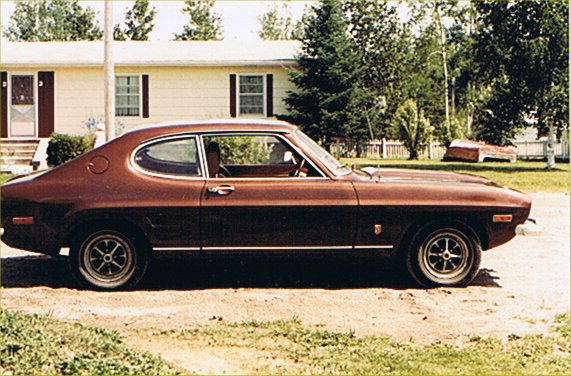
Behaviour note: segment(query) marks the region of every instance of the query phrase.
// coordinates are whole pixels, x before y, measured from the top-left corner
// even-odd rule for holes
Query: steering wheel
[[[302,169],[305,163],[305,159],[304,159],[300,157],[300,159],[298,163],[296,164],[293,175],[294,177],[298,177],[301,175]]]
[[[221,177],[226,177],[224,178],[232,177],[232,176],[227,168],[221,164],[219,166],[219,171],[218,175],[221,175]]]

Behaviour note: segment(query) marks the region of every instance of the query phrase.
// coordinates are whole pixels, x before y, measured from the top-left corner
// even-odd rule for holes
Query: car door
[[[137,199],[136,206],[127,205],[131,215],[144,218],[150,240],[155,251],[199,251],[201,246],[200,235],[200,207],[201,195],[205,184],[204,169],[200,161],[196,135],[178,135],[164,137],[145,143],[135,150],[133,154],[133,165],[139,174],[138,189],[129,189],[128,185],[123,188]],[[126,181],[123,185],[130,184]],[[133,195],[134,190],[137,194]]]
[[[217,143],[220,150],[220,172],[213,174],[212,157],[206,154],[210,174],[203,192],[201,204],[202,230],[202,246],[204,252],[255,253],[263,250],[288,253],[350,251],[353,245],[356,222],[357,200],[351,182],[331,179],[324,174],[282,136],[277,134],[219,134],[202,136],[206,151],[212,149],[212,143]]]

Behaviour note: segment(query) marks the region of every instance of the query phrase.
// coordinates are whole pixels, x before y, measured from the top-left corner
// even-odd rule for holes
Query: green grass
[[[416,161],[404,160],[374,160],[359,158],[343,158],[342,162],[359,167],[371,166],[385,168],[423,169],[456,172],[482,176],[493,181],[498,184],[529,193],[534,192],[549,192],[564,193],[569,192],[570,184],[569,164],[558,163],[556,169],[551,171],[545,170],[546,162],[519,161],[513,164],[509,163],[495,163],[491,162],[479,163],[457,162],[443,162],[431,160],[420,160]]]
[[[137,352],[122,344],[121,337],[117,332],[71,323],[60,322],[46,316],[25,314],[20,312],[1,309],[0,314],[0,374],[159,374],[176,373],[176,369],[161,359],[148,353]]]
[[[12,178],[14,175],[10,173],[0,172],[0,185],[5,183],[8,179]]]
[[[438,343],[425,346],[416,345],[412,343],[399,343],[382,336],[357,336],[353,333],[343,333],[324,330],[320,327],[307,328],[298,319],[265,322],[251,321],[234,324],[220,324],[177,331],[164,331],[153,334],[157,336],[167,336],[185,341],[187,346],[203,349],[210,348],[214,354],[228,349],[247,350],[256,364],[255,373],[292,374],[406,374],[437,375],[496,374],[500,375],[515,374],[571,374],[570,349],[570,318],[567,314],[556,317],[554,332],[550,336],[537,335],[518,336],[514,334],[505,339],[473,337],[461,347]]]

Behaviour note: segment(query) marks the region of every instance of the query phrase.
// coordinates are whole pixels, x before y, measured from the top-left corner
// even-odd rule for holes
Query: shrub
[[[393,124],[393,131],[397,134],[399,138],[410,153],[410,159],[417,159],[420,152],[428,146],[433,133],[434,129],[430,124],[427,118],[423,116],[422,111],[418,110],[415,100],[408,99],[398,108],[395,114]]]
[[[47,161],[50,166],[58,166],[83,154],[93,149],[93,135],[83,136],[76,136],[56,133],[52,133],[47,150]]]

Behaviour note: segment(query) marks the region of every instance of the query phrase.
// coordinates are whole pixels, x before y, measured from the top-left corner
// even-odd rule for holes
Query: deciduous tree
[[[154,27],[154,19],[156,15],[156,11],[155,7],[149,7],[150,0],[136,0],[132,8],[126,12],[125,19],[125,28],[123,29],[119,24],[115,25],[114,32],[114,40],[122,40],[145,41],[149,40],[149,35],[152,31]]]
[[[182,12],[188,14],[189,18],[188,24],[184,26],[183,31],[179,34],[175,34],[175,40],[219,40],[223,39],[222,18],[220,14],[213,12],[214,0],[186,0]]]
[[[418,110],[416,102],[411,99],[407,99],[396,111],[393,122],[394,132],[410,153],[409,160],[418,159],[419,153],[429,145],[433,132],[433,128],[427,118],[423,116],[422,111]]]
[[[380,0],[347,0],[344,5],[344,10],[349,16],[349,31],[354,50],[360,59],[360,74],[355,84],[358,88],[360,109],[365,116],[369,130],[368,134],[369,138],[386,137],[392,114],[403,101],[403,83],[406,79],[404,70],[408,47],[407,32],[397,14],[397,4]]]
[[[547,133],[547,128],[560,131],[568,127],[569,96],[568,92],[569,82],[568,62],[569,54],[568,35],[569,31],[568,2],[564,0],[531,0],[523,2],[503,2],[478,0],[473,2],[479,14],[479,23],[476,33],[476,54],[475,59],[480,71],[480,79],[488,85],[490,93],[480,112],[479,125],[477,131],[478,138],[493,143],[504,145],[510,144],[515,136],[517,131],[525,125],[525,118],[533,116],[541,133]]]
[[[11,15],[8,27],[4,34],[10,41],[68,41],[91,40],[101,40],[103,33],[95,17],[95,11],[90,7],[85,8],[80,5],[78,0],[23,0],[15,2],[15,12]]]
[[[291,40],[300,39],[302,34],[303,26],[301,21],[295,22],[292,17],[288,2],[282,2],[281,4],[274,2],[266,12],[258,17],[261,28],[258,32],[258,35],[265,40]]]

